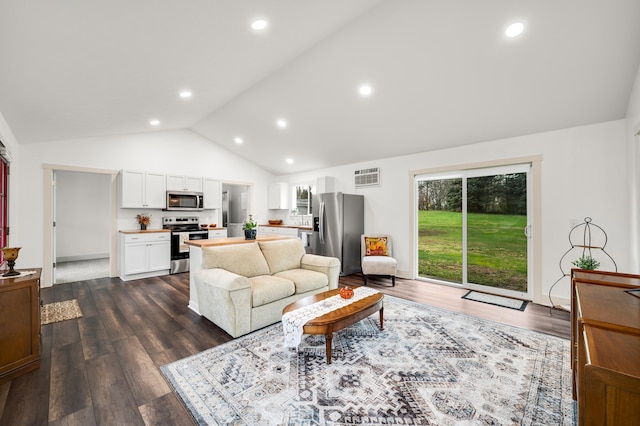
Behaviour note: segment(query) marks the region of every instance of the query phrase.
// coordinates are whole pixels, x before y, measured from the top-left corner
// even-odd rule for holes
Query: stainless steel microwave
[[[204,194],[201,192],[173,191],[167,191],[166,204],[166,211],[202,211],[204,203],[203,202]]]

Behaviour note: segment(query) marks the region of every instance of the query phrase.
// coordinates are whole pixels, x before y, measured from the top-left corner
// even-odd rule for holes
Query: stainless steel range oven
[[[189,240],[208,239],[208,231],[200,228],[198,217],[162,217],[163,229],[169,229],[171,232],[171,262],[170,273],[175,274],[189,271],[189,246],[184,243]]]

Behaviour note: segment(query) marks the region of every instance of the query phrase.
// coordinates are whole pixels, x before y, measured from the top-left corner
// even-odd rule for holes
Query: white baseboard
[[[88,260],[92,260],[108,258],[110,257],[109,253],[97,253],[95,254],[87,254],[68,256],[62,256],[56,257],[56,263],[61,263],[75,261]]]

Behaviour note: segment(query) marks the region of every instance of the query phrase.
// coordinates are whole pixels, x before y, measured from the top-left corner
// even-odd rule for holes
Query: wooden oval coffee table
[[[381,293],[377,293],[354,302],[348,305],[308,321],[303,327],[303,334],[325,334],[327,364],[331,364],[331,357],[333,333],[357,322],[369,316],[379,310],[380,329],[383,330],[383,301],[384,295]],[[307,297],[299,300],[287,306],[283,310],[283,315],[288,312],[316,303],[338,294],[340,289],[334,289]]]

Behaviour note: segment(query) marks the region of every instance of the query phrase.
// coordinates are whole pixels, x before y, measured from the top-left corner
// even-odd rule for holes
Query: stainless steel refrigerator
[[[341,266],[341,275],[349,275],[361,271],[361,251],[360,242],[361,236],[364,232],[364,199],[363,195],[345,194],[339,192],[335,193],[324,193],[315,195],[312,202],[313,222],[313,234],[311,238],[311,251],[315,254],[340,258]]]

